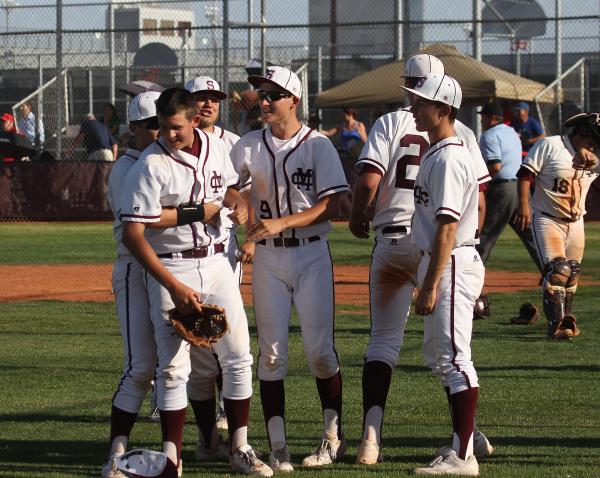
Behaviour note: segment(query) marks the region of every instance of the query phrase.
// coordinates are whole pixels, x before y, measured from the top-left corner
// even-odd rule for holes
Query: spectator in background
[[[12,114],[8,113],[4,113],[0,118],[0,119],[2,126],[2,131],[4,132],[11,133],[15,133],[16,131],[14,118]]]
[[[119,133],[120,122],[115,109],[114,105],[110,103],[105,103],[103,109],[103,122],[113,137],[113,138],[118,139]]]
[[[514,116],[512,121],[510,124],[520,137],[523,153],[528,152],[534,143],[545,136],[540,122],[536,119],[529,116],[529,104],[525,102],[520,102],[513,108]]]
[[[18,120],[18,128],[21,133],[25,135],[30,142],[35,145],[37,144],[41,145],[44,143],[45,139],[44,129],[41,117],[39,118],[36,127],[36,119],[32,109],[31,103],[25,102],[19,107],[20,117]],[[39,143],[36,142],[36,134],[39,140]]]
[[[343,151],[348,153],[353,159],[357,158],[364,144],[367,140],[368,135],[364,124],[357,120],[358,116],[358,111],[354,108],[343,108],[343,123],[328,130],[322,130],[321,133],[328,137],[332,137],[339,133],[340,137],[341,147]]]
[[[320,114],[314,113],[310,114],[308,118],[307,125],[309,128],[319,130],[319,129],[321,122],[319,115]]]
[[[78,146],[83,141],[88,154],[87,161],[115,161],[117,154],[117,142],[106,126],[101,122],[96,119],[94,115],[90,113],[85,118],[81,125],[79,133],[71,145],[65,153],[66,157],[70,157]]]

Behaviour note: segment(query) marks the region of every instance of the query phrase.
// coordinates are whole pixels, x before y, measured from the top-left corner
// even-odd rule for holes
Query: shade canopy
[[[463,103],[479,104],[488,102],[493,99],[501,99],[519,101],[533,101],[534,98],[546,85],[508,72],[477,60],[458,51],[455,46],[444,44],[431,44],[418,53],[427,53],[438,57],[444,64],[446,73],[456,79],[461,86],[463,93]],[[320,93],[315,101],[318,108],[360,106],[375,106],[405,103],[405,91],[399,86],[404,84],[404,61],[400,60],[382,66]]]

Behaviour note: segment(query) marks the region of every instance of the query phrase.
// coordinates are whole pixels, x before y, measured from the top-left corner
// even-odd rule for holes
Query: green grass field
[[[0,304],[0,477],[98,477],[105,457],[109,427],[110,401],[121,372],[121,343],[113,304],[40,301]],[[600,286],[580,287],[575,306],[583,334],[573,341],[556,343],[544,339],[545,325],[511,326],[508,321],[523,300],[540,302],[538,291],[491,296],[493,318],[475,323],[473,353],[481,384],[478,424],[496,448],[495,455],[479,463],[482,477],[600,477],[600,361],[598,351],[600,339]],[[361,390],[362,356],[369,336],[368,308],[339,304],[336,322],[336,346],[340,355],[344,385],[344,427],[350,450],[342,462],[326,469],[303,471],[298,464],[296,475],[352,477],[408,477],[413,467],[427,463],[434,449],[448,441],[450,432],[445,393],[423,365],[420,354],[422,321],[411,315],[401,356],[392,384],[383,428],[385,463],[367,469],[353,464],[361,432]],[[31,263],[105,263],[113,260],[111,232],[108,224],[0,224],[0,264]],[[288,433],[293,460],[296,464],[317,445],[320,434],[320,413],[315,384],[307,369],[296,321],[292,326],[289,376],[286,381]],[[340,223],[330,237],[335,262],[368,264],[371,244],[352,239]],[[493,254],[491,265],[494,269],[535,270],[511,230],[502,237]],[[190,413],[185,433],[183,457],[185,477],[222,476],[230,473],[227,464],[199,464],[192,459],[196,436]],[[583,277],[600,279],[600,224],[587,225],[587,244]],[[131,446],[158,449],[160,427],[142,418],[134,429]],[[267,453],[267,443],[257,395],[252,406],[250,441],[257,449]],[[252,333],[256,337],[252,309],[248,310]]]

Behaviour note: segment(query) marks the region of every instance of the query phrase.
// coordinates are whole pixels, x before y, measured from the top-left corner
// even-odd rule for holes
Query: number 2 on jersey
[[[396,175],[395,188],[414,190],[415,181],[412,179],[406,179],[408,165],[412,165],[419,166],[423,154],[429,146],[428,141],[420,135],[408,134],[401,138],[400,143],[400,147],[408,147],[415,144],[419,146],[419,151],[417,155],[411,154],[404,154],[398,159],[396,167]]]

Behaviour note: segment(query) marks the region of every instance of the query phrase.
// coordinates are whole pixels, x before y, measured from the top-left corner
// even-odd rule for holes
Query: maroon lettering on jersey
[[[189,148],[182,148],[182,151],[195,157],[199,157],[201,150],[201,140],[196,130],[194,130],[194,141],[193,145]]]

